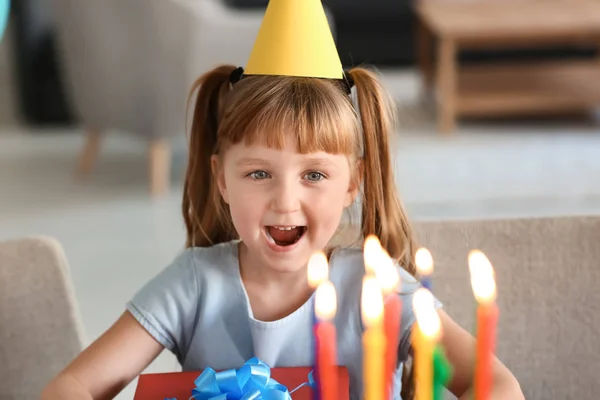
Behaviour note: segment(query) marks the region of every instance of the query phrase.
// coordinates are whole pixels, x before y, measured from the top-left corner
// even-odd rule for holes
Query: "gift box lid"
[[[188,400],[191,396],[193,387],[195,387],[194,382],[201,372],[187,371],[189,372],[157,373],[143,374],[139,376],[138,382],[134,398],[134,400],[162,400],[167,399]],[[312,369],[309,367],[282,367],[282,368],[271,368],[271,377],[283,385],[285,385],[290,391],[308,381],[308,375]],[[349,400],[349,379],[346,367],[338,367],[339,396],[339,400]],[[312,389],[308,386],[303,386],[291,395],[293,400],[312,400]]]

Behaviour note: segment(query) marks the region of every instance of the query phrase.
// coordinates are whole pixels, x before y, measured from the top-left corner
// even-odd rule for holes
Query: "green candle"
[[[437,344],[433,353],[433,400],[443,400],[443,391],[450,379],[452,374],[452,368],[445,355],[443,348],[440,344]]]

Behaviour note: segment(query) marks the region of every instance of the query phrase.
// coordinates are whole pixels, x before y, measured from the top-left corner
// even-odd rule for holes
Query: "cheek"
[[[241,236],[260,221],[265,202],[263,192],[255,190],[250,185],[246,185],[244,181],[236,177],[230,177],[226,176],[227,189],[228,193],[230,214],[235,227],[238,232]]]
[[[310,200],[308,204],[314,216],[322,221],[338,221],[345,208],[347,200],[348,186],[343,183],[332,182],[327,187],[319,191],[318,195],[311,196]]]
[[[239,202],[234,205],[231,205],[230,208],[231,217],[234,225],[239,234],[244,237],[245,232],[247,232],[250,226],[254,224],[255,218],[253,213],[251,207],[246,206],[245,207],[243,203]]]
[[[237,178],[226,178],[228,194],[230,200],[230,204],[234,204],[238,207],[250,207],[251,205],[264,203],[265,199],[265,190],[241,178],[235,177]]]
[[[246,199],[241,199],[240,196],[231,195],[230,198],[231,199],[229,207],[231,218],[234,226],[238,234],[243,240],[247,241],[254,236],[252,232],[260,219],[260,215],[259,208],[254,204]]]

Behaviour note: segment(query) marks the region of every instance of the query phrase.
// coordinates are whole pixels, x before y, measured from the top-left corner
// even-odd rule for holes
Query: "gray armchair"
[[[89,174],[99,153],[102,136],[109,130],[136,134],[148,142],[150,191],[154,195],[164,194],[169,188],[171,159],[172,137],[185,135],[187,95],[192,83],[200,74],[221,63],[244,65],[249,55],[265,11],[237,11],[226,6],[220,0],[105,0],[99,1],[53,0],[62,69],[72,106],[85,130],[87,137],[77,168],[80,174]]]

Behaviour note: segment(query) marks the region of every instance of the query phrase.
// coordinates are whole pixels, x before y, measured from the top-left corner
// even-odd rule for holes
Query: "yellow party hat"
[[[343,69],[321,0],[270,0],[254,46],[244,71],[244,75],[275,75],[313,77],[335,79],[343,79]]]

